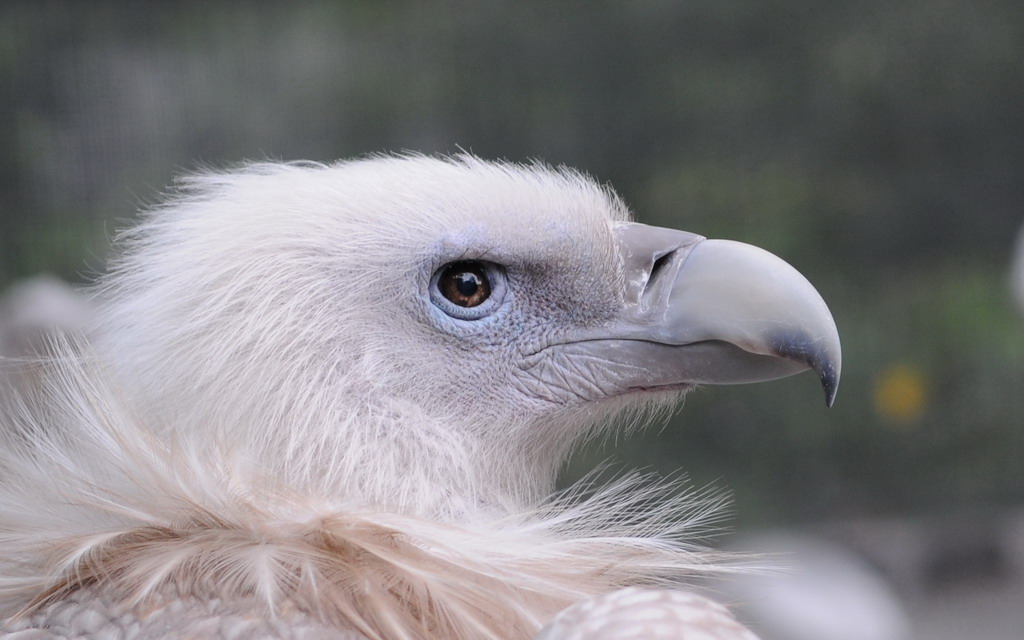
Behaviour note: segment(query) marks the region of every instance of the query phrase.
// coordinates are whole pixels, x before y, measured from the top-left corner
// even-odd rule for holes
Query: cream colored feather
[[[343,497],[314,496],[254,467],[237,446],[179,435],[155,437],[103,383],[103,372],[64,343],[53,368],[42,411],[30,413],[4,445],[0,544],[5,551],[0,592],[8,616],[27,617],[81,589],[103,590],[105,596],[137,606],[173,593],[208,598],[260,600],[268,615],[293,606],[331,624],[354,629],[371,638],[527,638],[560,609],[583,598],[628,585],[667,585],[684,578],[730,569],[723,557],[693,544],[716,526],[724,501],[714,493],[669,493],[673,487],[634,474],[583,496],[580,488],[513,512],[450,523],[380,508]]]

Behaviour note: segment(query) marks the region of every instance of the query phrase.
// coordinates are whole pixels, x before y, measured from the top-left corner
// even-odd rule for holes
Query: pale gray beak
[[[836,325],[824,301],[811,284],[789,264],[765,250],[738,242],[706,239],[693,233],[624,222],[615,228],[625,273],[625,303],[618,317],[607,325],[581,333],[558,346],[559,355],[590,363],[585,385],[596,389],[591,396],[696,384],[737,384],[775,379],[811,369],[819,376],[829,407],[835,400],[841,369],[841,347]],[[537,373],[544,379],[554,377],[549,368],[565,369],[557,356],[546,366],[537,366]]]

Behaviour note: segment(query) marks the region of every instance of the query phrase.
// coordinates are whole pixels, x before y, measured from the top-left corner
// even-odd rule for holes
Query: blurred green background
[[[696,484],[729,487],[735,493],[738,526],[852,517],[966,512],[1024,504],[1024,324],[1013,305],[1008,277],[1014,238],[1024,218],[1024,5],[1018,0],[867,0],[839,3],[720,0],[620,2],[587,1],[207,3],[6,2],[0,9],[0,287],[44,270],[81,284],[102,268],[109,236],[184,170],[263,158],[331,160],[385,150],[470,151],[486,157],[570,164],[612,184],[645,222],[758,244],[785,258],[806,274],[831,305],[844,341],[844,372],[837,405],[827,411],[811,375],[748,387],[706,388],[692,394],[673,421],[635,437],[595,443],[570,465],[568,478],[605,459],[671,472],[682,467]]]

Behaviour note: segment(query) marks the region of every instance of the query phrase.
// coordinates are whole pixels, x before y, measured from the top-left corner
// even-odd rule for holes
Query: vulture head
[[[554,475],[575,441],[625,406],[673,401],[695,384],[761,381],[812,368],[819,374],[831,404],[839,374],[839,340],[825,303],[806,280],[784,262],[754,247],[633,223],[625,206],[612,192],[571,171],[488,163],[467,156],[449,160],[404,156],[333,165],[256,165],[237,173],[201,176],[186,182],[184,195],[154,213],[124,237],[125,252],[106,283],[97,344],[136,402],[165,429],[218,434],[232,442],[244,442],[261,467],[330,495],[341,493],[422,513],[451,515],[470,508],[519,506],[551,492]]]
[[[551,564],[542,544],[572,540],[580,548],[556,553],[568,561],[586,556],[581,539],[592,540],[591,562],[548,581],[561,585],[555,608],[536,605],[555,587],[511,584],[509,590],[532,594],[496,628],[535,630],[552,611],[584,596],[631,584],[674,563],[691,567],[700,563],[689,545],[665,542],[678,533],[662,518],[624,524],[614,509],[636,507],[628,487],[589,506],[583,524],[545,502],[572,446],[624,410],[668,405],[697,384],[754,383],[812,369],[832,404],[840,375],[840,349],[836,327],[824,302],[807,280],[782,260],[753,246],[633,222],[626,206],[608,189],[571,170],[487,162],[468,156],[443,159],[404,155],[332,164],[261,164],[188,178],[175,195],[120,237],[120,254],[96,290],[95,324],[48,389],[65,409],[25,418],[33,435],[6,464],[9,489],[0,501],[8,541],[31,520],[60,550],[35,550],[41,570],[7,569],[22,581],[12,602],[31,614],[81,589],[107,585],[123,605],[164,594],[161,584],[189,594],[230,591],[242,598],[254,595],[279,614],[282,600],[322,620],[342,620],[368,637],[394,635],[395,616],[364,612],[384,605],[324,605],[325,584],[334,579],[336,600],[358,601],[344,570],[318,568],[331,545],[309,541],[339,518],[346,524],[329,535],[353,545],[353,514],[376,514],[375,525],[414,541],[415,551],[454,549],[462,581],[515,581],[527,557]],[[254,531],[274,561],[262,574],[234,555],[213,561],[210,541],[195,542],[198,530]],[[416,593],[439,608],[445,599],[423,586],[388,590],[394,607],[435,633],[458,615],[426,616]],[[50,508],[46,527],[28,516],[25,496],[59,492],[63,509]],[[116,545],[155,530],[172,539],[149,556]],[[494,537],[491,552],[458,547],[455,526],[473,528],[473,541]],[[26,458],[41,475],[73,478],[59,491],[25,479]],[[279,538],[319,549],[307,567],[294,549],[274,555]],[[492,561],[506,551],[518,558],[500,570],[465,569]],[[53,453],[70,443],[85,453],[73,462]],[[597,568],[629,563],[623,573]],[[620,555],[610,540],[628,540]],[[35,578],[35,598],[22,595]]]

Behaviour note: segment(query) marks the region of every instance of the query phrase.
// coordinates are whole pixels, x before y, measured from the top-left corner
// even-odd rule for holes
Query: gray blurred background
[[[844,376],[835,408],[827,410],[811,375],[748,387],[709,387],[691,394],[678,416],[638,437],[595,443],[570,465],[566,482],[603,460],[670,473],[683,468],[697,486],[713,484],[734,492],[736,530],[800,529],[853,548],[896,587],[916,621],[919,637],[1024,638],[1024,590],[1016,591],[1024,557],[1024,324],[1010,294],[1010,264],[1018,228],[1024,220],[1024,5],[1018,0],[867,0],[839,3],[721,0],[618,2],[584,1],[214,3],[210,2],[5,2],[0,12],[0,289],[44,271],[81,284],[103,269],[109,237],[183,171],[253,159],[340,159],[379,151],[472,152],[486,157],[573,165],[615,186],[641,221],[759,244],[793,263],[818,287],[834,312],[844,343]],[[957,631],[972,614],[995,626]]]

